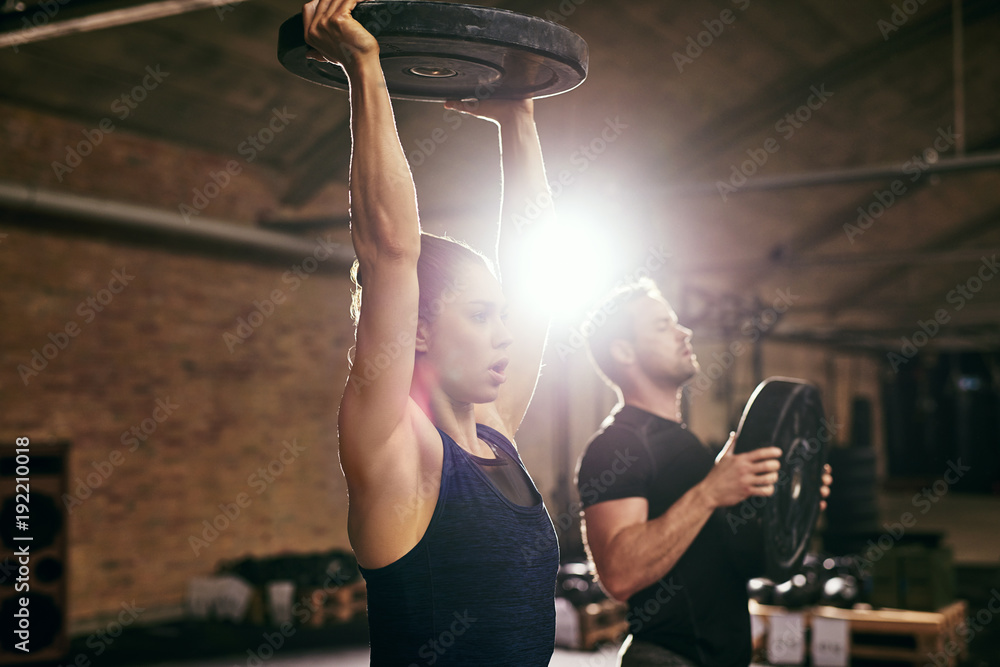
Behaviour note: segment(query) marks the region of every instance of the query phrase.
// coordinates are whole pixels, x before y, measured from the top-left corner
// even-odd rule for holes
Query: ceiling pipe
[[[880,354],[900,350],[900,336],[912,336],[913,330],[901,330],[893,332],[869,332],[773,333],[766,338],[768,343],[788,343],[802,345],[817,345],[827,349],[834,347],[873,352]],[[984,350],[995,349],[1000,341],[1000,331],[983,331],[970,333],[956,333],[942,332],[936,336],[930,349],[952,352],[965,350],[980,352]]]
[[[109,200],[82,196],[16,183],[0,181],[0,207],[31,213],[50,214],[148,234],[153,236],[172,235],[186,241],[219,243],[233,248],[302,259],[314,255],[318,247],[317,241],[303,239],[286,234],[249,227],[240,223],[200,217],[188,222],[181,213]],[[324,243],[322,247],[329,256],[329,261],[323,263],[336,268],[350,267],[355,257],[351,245]]]
[[[824,255],[813,255],[773,259],[764,259],[754,262],[740,263],[736,264],[723,262],[686,265],[680,264],[672,266],[670,270],[682,274],[709,273],[718,274],[743,273],[757,271],[764,267],[771,269],[785,268],[796,269],[803,269],[833,266],[871,266],[894,265],[949,264],[983,261],[983,257],[993,257],[1000,254],[1000,248],[986,247],[944,251],[913,251]]]
[[[25,44],[68,35],[162,18],[204,9],[213,8],[220,13],[231,11],[233,6],[246,0],[162,0],[155,2],[146,2],[123,8],[120,1],[108,0],[104,2],[87,4],[84,8],[76,5],[66,6],[67,0],[54,0],[44,5],[34,5],[22,11],[0,14],[0,47],[17,47]]]
[[[678,194],[718,194],[719,183],[725,184],[729,196],[747,191],[775,190],[870,181],[880,181],[904,177],[911,180],[915,169],[919,169],[918,175],[1000,168],[1000,153],[984,154],[929,161],[922,155],[918,157],[919,163],[912,161],[898,165],[880,165],[868,167],[775,175],[770,177],[756,176],[748,177],[742,185],[734,186],[727,181],[688,183],[680,183],[664,188],[667,192]]]

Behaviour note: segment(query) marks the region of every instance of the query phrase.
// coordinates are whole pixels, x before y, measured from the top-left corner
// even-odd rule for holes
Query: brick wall
[[[63,438],[72,442],[69,479],[70,609],[74,620],[118,609],[123,600],[151,609],[180,603],[189,577],[212,571],[218,561],[246,555],[346,547],[346,489],[336,455],[336,411],[347,370],[347,353],[353,334],[347,319],[349,289],[346,277],[316,273],[297,284],[281,280],[288,267],[253,264],[4,227],[7,236],[0,245],[0,321],[0,380],[4,437]],[[227,344],[222,335],[236,331],[238,319],[253,312],[279,289],[285,299],[244,342]],[[34,350],[51,357],[37,374],[29,371]]]
[[[219,561],[237,557],[346,547],[346,488],[336,455],[336,412],[347,371],[347,351],[354,337],[348,318],[349,288],[346,271],[317,270],[306,279],[282,279],[296,261],[258,262],[185,251],[183,242],[166,248],[43,230],[41,218],[6,212],[0,222],[0,398],[0,438],[28,435],[35,441],[64,438],[72,443],[69,474],[69,601],[71,625],[119,611],[124,601],[152,610],[181,604],[189,578],[213,571]],[[71,172],[58,174],[52,166],[93,127],[4,105],[0,110],[0,179],[175,211],[230,159],[127,134],[123,129],[107,134]],[[283,176],[248,164],[201,214],[249,225],[261,211],[276,209]],[[226,331],[238,336],[237,325],[279,290],[285,300],[241,343],[223,340]],[[219,505],[240,516],[229,520]],[[205,521],[225,528],[206,530]]]
[[[85,124],[0,104],[0,179],[28,184],[69,193],[146,205],[177,212],[181,204],[192,205],[196,189],[203,192],[213,173],[225,172],[227,164],[240,157],[215,155],[192,147],[182,147],[140,137],[120,128],[107,133],[101,132],[99,123]],[[264,168],[239,161],[239,171],[193,218],[204,216],[251,224],[261,212],[277,209],[275,193],[280,191],[285,178]],[[77,162],[67,157],[70,152],[87,152]]]

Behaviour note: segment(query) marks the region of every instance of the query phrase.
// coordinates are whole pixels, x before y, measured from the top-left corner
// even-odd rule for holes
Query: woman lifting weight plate
[[[413,181],[399,141],[379,59],[379,42],[349,14],[358,0],[313,0],[303,8],[306,41],[314,51],[308,56],[342,64],[349,80],[352,141],[350,180],[352,239],[356,254],[355,279],[356,354],[339,413],[340,456],[349,491],[348,533],[367,583],[372,665],[548,665],[554,642],[554,589],[559,554],[554,530],[540,496],[520,460],[513,439],[530,401],[538,375],[549,320],[539,307],[532,308],[534,277],[517,261],[533,228],[551,222],[551,207],[519,229],[511,222],[527,202],[550,202],[531,100],[489,100],[470,105],[450,101],[446,106],[495,122],[500,130],[504,194],[497,246],[502,285],[485,256],[456,241],[421,233]]]

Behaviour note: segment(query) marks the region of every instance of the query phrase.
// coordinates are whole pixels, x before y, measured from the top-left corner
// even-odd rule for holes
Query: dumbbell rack
[[[367,615],[367,591],[365,579],[360,580],[340,586],[330,592],[319,588],[310,594],[311,608],[315,610],[307,623],[313,627],[324,627],[325,625],[348,623]]]
[[[620,642],[627,633],[628,629],[628,623],[626,617],[627,606],[610,599],[588,604],[579,610],[580,622],[581,649],[592,650],[601,642],[614,643]]]

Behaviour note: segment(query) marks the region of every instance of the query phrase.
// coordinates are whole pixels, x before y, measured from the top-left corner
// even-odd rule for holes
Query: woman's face
[[[425,341],[425,360],[434,366],[440,386],[452,400],[463,403],[487,403],[496,400],[500,386],[505,380],[505,370],[509,359],[507,349],[512,340],[506,326],[506,302],[499,283],[485,267],[469,264],[458,271],[456,278],[431,305],[431,312],[436,315],[432,322],[424,323]]]

